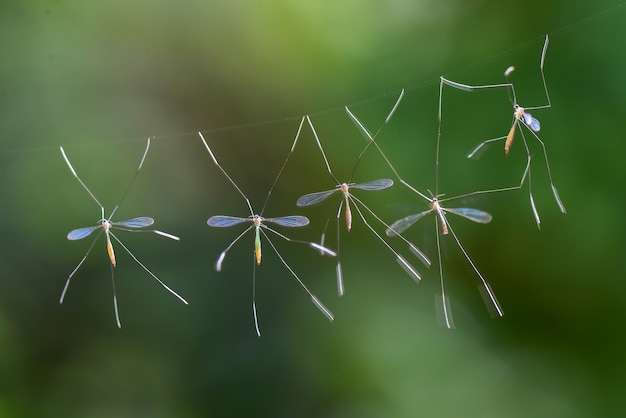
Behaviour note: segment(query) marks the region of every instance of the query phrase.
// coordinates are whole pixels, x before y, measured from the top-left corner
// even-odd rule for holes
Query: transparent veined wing
[[[393,185],[393,180],[385,178],[381,179],[373,180],[372,181],[361,183],[350,185],[351,188],[366,190],[380,190],[388,188]]]
[[[470,220],[474,222],[485,224],[490,222],[492,219],[492,215],[484,211],[476,209],[470,208],[444,208],[443,210],[446,212],[452,213]]]
[[[68,233],[67,238],[69,240],[79,240],[88,236],[94,231],[97,229],[101,228],[101,225],[96,225],[96,226],[81,228],[73,230]]]
[[[392,236],[397,235],[402,233],[411,226],[418,220],[429,213],[433,210],[428,210],[420,213],[414,214],[401,219],[396,221],[391,225],[387,228],[386,233],[387,236]]]
[[[265,218],[264,221],[266,222],[270,222],[286,227],[300,227],[305,226],[309,224],[309,219],[304,216],[292,215],[294,216],[288,216],[273,218]]]
[[[339,188],[335,189],[318,192],[310,193],[302,196],[297,200],[296,205],[300,207],[313,205],[321,202],[336,192],[340,190]]]
[[[213,216],[208,219],[207,222],[208,225],[214,227],[228,227],[236,225],[245,222],[250,222],[253,220],[250,218],[246,218],[227,216],[223,216],[219,215],[217,216]]]
[[[536,132],[540,132],[540,122],[529,113],[524,113],[524,116],[523,114],[525,124],[532,130]]]
[[[118,222],[113,222],[110,224],[117,226],[121,226],[129,228],[141,228],[152,225],[154,223],[154,219],[149,217],[138,217],[127,220]]]

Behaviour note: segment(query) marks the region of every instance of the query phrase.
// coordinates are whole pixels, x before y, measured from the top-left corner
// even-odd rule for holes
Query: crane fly
[[[223,263],[228,251],[250,230],[254,230],[253,299],[252,306],[255,329],[258,336],[261,336],[258,320],[256,304],[256,266],[260,265],[262,257],[261,236],[265,239],[284,266],[308,295],[313,303],[330,321],[334,320],[333,314],[309,289],[285,260],[267,234],[269,232],[288,242],[298,243],[307,245],[325,255],[335,257],[336,253],[322,245],[312,242],[292,239],[272,228],[267,224],[272,224],[283,227],[292,228],[303,227],[309,224],[309,219],[304,216],[294,215],[269,218],[263,217],[263,213],[271,195],[272,191],[284,169],[296,145],[304,121],[304,117],[301,122],[289,153],[270,189],[260,214],[255,214],[249,199],[219,163],[201,132],[198,132],[201,140],[215,165],[220,170],[246,202],[250,216],[242,217],[219,215],[213,216],[207,220],[207,224],[212,227],[229,227],[247,223],[251,225],[243,231],[222,251],[217,260],[215,267],[217,271],[221,271]]]
[[[561,212],[565,215],[566,211],[553,180],[549,163],[546,146],[537,133],[541,130],[541,123],[528,111],[546,109],[552,107],[544,72],[544,63],[549,41],[548,35],[546,35],[540,61],[540,71],[545,94],[547,100],[547,104],[529,107],[523,107],[518,104],[514,85],[510,82],[499,84],[473,86],[460,83],[440,77],[440,90],[439,119],[442,119],[441,93],[444,85],[469,92],[484,89],[505,88],[509,94],[509,98],[513,106],[513,120],[507,135],[485,140],[479,144],[468,154],[467,158],[478,158],[490,144],[504,140],[504,151],[507,156],[514,142],[515,133],[519,130],[527,157],[526,165],[518,185],[494,190],[499,191],[521,189],[527,177],[528,179],[529,196],[532,212],[539,229],[541,221],[533,198],[531,180],[531,153],[525,135],[523,127],[533,136],[542,148],[550,184],[554,198]],[[506,79],[512,74],[515,68],[511,66],[505,70],[504,74]]]
[[[454,328],[454,323],[451,311],[449,299],[446,293],[443,270],[440,236],[440,231],[443,236],[451,235],[462,253],[476,274],[481,283],[483,292],[482,293],[488,305],[493,307],[493,311],[498,316],[503,316],[504,313],[489,283],[484,277],[454,231],[446,216],[448,213],[456,215],[477,223],[486,224],[492,221],[492,215],[487,212],[478,209],[461,207],[462,208],[445,208],[440,204],[444,201],[436,197],[427,198],[429,209],[415,214],[409,215],[392,223],[386,231],[387,236],[393,236],[400,235],[420,219],[431,213],[435,213],[435,229],[439,267],[441,294],[441,298],[438,303],[441,308],[443,326],[444,325],[448,328]],[[444,200],[456,199],[457,197]]]
[[[133,254],[117,237],[113,232],[113,229],[131,232],[152,232],[170,239],[178,241],[179,237],[162,231],[153,229],[149,230],[141,229],[154,224],[154,219],[149,217],[139,217],[117,222],[111,221],[114,215],[124,200],[141,169],[150,147],[150,138],[148,138],[147,145],[137,170],[129,185],[118,203],[107,218],[104,207],[77,174],[62,147],[60,149],[62,155],[72,174],[99,207],[101,211],[101,218],[96,225],[73,230],[68,233],[67,239],[72,241],[80,240],[89,236],[96,231],[98,232],[84,256],[68,277],[60,298],[60,303],[63,303],[64,299],[72,278],[87,258],[99,237],[104,233],[106,241],[107,253],[110,261],[113,293],[114,308],[117,326],[121,329],[116,292],[114,272],[117,263],[112,240],[121,246],[131,257],[142,268],[162,286],[184,303],[189,304],[186,300],[169,287],[136,258]]]
[[[372,135],[362,122],[346,106],[346,112],[357,128],[368,142],[368,147],[373,146],[383,158],[397,178],[399,182],[421,198],[426,201],[429,207],[427,210],[407,216],[392,223],[386,230],[386,236],[397,237],[406,240],[402,234],[418,220],[431,213],[435,214],[435,229],[441,293],[441,298],[436,300],[441,309],[442,317],[442,323],[448,328],[455,328],[450,307],[449,299],[446,293],[442,261],[440,235],[445,236],[451,236],[478,277],[484,290],[483,294],[489,306],[493,306],[498,316],[503,316],[503,312],[489,284],[480,272],[457,236],[447,218],[448,213],[460,216],[471,221],[483,224],[489,223],[493,218],[490,214],[482,210],[471,208],[446,208],[442,206],[442,202],[476,194],[485,193],[491,191],[474,192],[459,196],[444,199],[440,199],[441,195],[436,194],[432,197],[426,196],[401,177],[396,169],[385,154],[375,139],[387,123],[403,97],[403,90],[396,104],[374,136]],[[440,135],[438,133],[437,142],[435,180],[435,192],[438,193]]]
[[[364,224],[371,232],[387,249],[393,253],[401,267],[418,283],[421,279],[419,272],[382,237],[368,222],[363,212],[368,213],[386,228],[389,226],[361,200],[353,194],[351,190],[375,191],[390,188],[393,184],[393,180],[386,178],[378,179],[361,183],[345,182],[340,182],[333,172],[322,146],[319,138],[310,118],[306,116],[307,121],[311,129],[318,147],[325,163],[327,171],[337,185],[332,189],[306,194],[300,197],[295,204],[300,207],[310,206],[319,203],[336,194],[341,194],[342,198],[339,205],[336,216],[337,222],[337,260],[336,270],[338,293],[341,297],[345,291],[340,256],[340,241],[339,220],[345,204],[345,221],[348,232],[352,229],[352,208],[354,208],[358,216]],[[426,266],[430,266],[430,261],[422,251],[409,241],[405,241],[411,250]],[[353,175],[360,160],[360,155],[353,171]]]

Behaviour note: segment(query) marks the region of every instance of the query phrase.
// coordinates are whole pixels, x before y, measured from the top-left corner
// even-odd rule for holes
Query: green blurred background
[[[320,1],[157,1],[4,1],[0,7],[0,197],[0,416],[133,417],[270,416],[274,417],[621,416],[626,408],[624,238],[624,118],[626,59],[623,53],[625,9],[610,1],[503,2],[470,0]],[[458,202],[490,211],[495,219],[487,226],[451,218],[468,251],[494,289],[507,316],[492,320],[476,288],[477,279],[452,242],[444,242],[445,271],[457,329],[450,331],[437,325],[434,299],[439,289],[436,266],[427,271],[397,240],[390,240],[425,275],[418,286],[397,266],[392,255],[357,221],[350,235],[342,231],[342,257],[347,295],[337,298],[333,261],[303,246],[274,240],[286,259],[337,318],[328,324],[265,244],[264,261],[257,270],[257,300],[263,337],[256,338],[251,312],[252,238],[247,236],[229,253],[221,273],[214,272],[214,262],[239,229],[209,229],[205,219],[216,214],[248,216],[244,201],[211,162],[195,132],[202,129],[220,161],[259,211],[305,112],[311,115],[338,178],[347,180],[364,141],[342,111],[346,103],[372,131],[381,124],[402,87],[407,96],[378,140],[402,176],[421,190],[452,195],[518,183],[525,157],[519,136],[508,159],[498,146],[476,162],[463,157],[477,142],[507,133],[512,112],[504,91],[474,93],[445,89],[439,191],[433,189],[439,74],[467,84],[501,83],[503,69],[513,64],[519,102],[527,106],[545,103],[538,65],[544,33],[552,34],[545,70],[554,108],[538,112],[554,178],[569,214],[562,215],[552,197],[540,149],[533,143],[533,188],[543,227],[536,229],[526,190]],[[115,219],[152,215],[158,228],[182,236],[179,244],[155,235],[118,233],[138,258],[191,303],[186,307],[158,286],[118,246],[117,289],[123,329],[115,328],[109,267],[102,240],[72,282],[64,305],[57,303],[65,281],[90,244],[65,239],[68,230],[96,223],[100,212],[68,170],[57,148],[63,145],[80,176],[109,211],[114,206],[134,173],[148,136],[156,136],[143,169]],[[277,185],[264,215],[305,214],[312,225],[289,234],[297,239],[317,240],[337,208],[339,198],[302,210],[294,205],[300,194],[334,187],[308,129],[304,130],[292,159]],[[400,187],[360,196],[387,222],[426,209],[425,202]],[[405,234],[435,259],[433,217],[423,220]],[[355,174],[355,182],[393,174],[375,153],[367,153]],[[335,226],[330,222],[327,245],[335,247]]]

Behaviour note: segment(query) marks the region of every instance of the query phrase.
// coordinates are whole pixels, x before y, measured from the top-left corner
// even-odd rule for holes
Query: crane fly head
[[[438,199],[437,197],[433,197],[433,198],[429,205],[431,210],[437,212],[441,210],[440,204],[438,203]]]
[[[105,231],[107,231],[111,228],[111,224],[109,220],[107,219],[102,219],[98,222],[100,222],[102,227]]]
[[[516,119],[521,120],[523,119],[525,111],[524,108],[516,104],[514,106],[514,115]]]

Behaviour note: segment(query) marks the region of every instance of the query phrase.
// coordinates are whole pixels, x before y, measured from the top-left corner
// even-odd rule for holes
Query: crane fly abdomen
[[[346,219],[346,226],[348,231],[352,230],[351,229],[352,219],[352,215],[350,207],[349,198],[349,185],[346,183],[342,183],[340,187],[341,192],[342,192],[345,199],[346,207],[345,217]]]
[[[504,150],[505,150],[505,154],[508,155],[511,146],[513,141],[517,122],[517,118],[510,130],[506,138]]]

